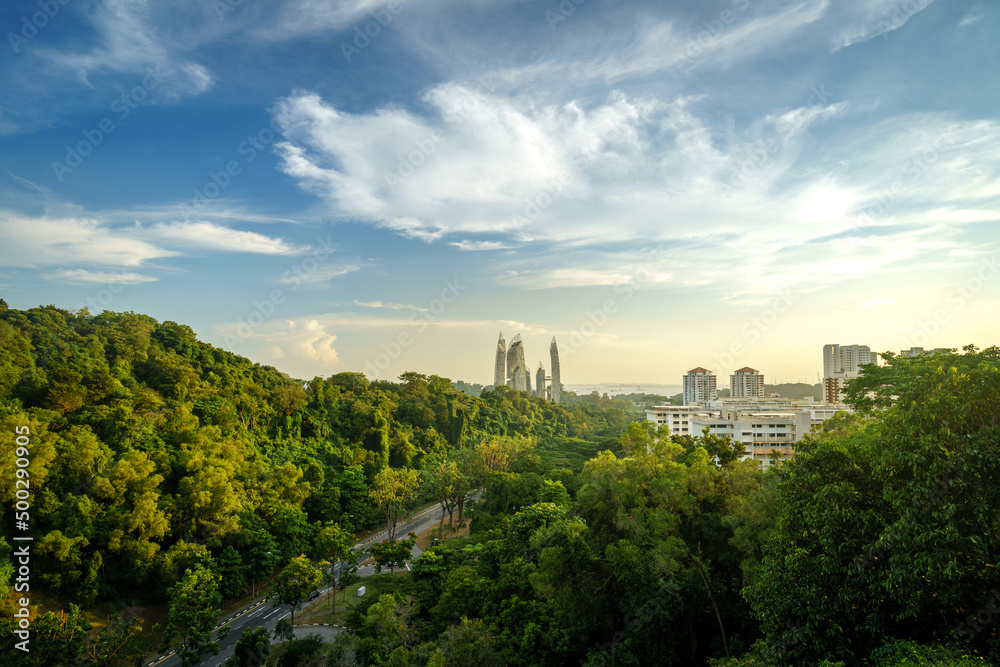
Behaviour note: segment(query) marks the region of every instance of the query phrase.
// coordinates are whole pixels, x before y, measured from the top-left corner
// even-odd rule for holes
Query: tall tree
[[[394,539],[395,531],[400,513],[415,496],[419,488],[419,474],[417,470],[386,467],[379,471],[375,478],[373,486],[369,493],[371,500],[382,510],[389,528],[389,539]]]
[[[313,562],[303,554],[293,559],[277,576],[273,590],[276,599],[275,604],[282,603],[291,605],[291,623],[294,628],[294,613],[301,604],[303,600],[307,599],[311,592],[318,588],[323,578],[323,572],[330,564],[325,561]],[[293,629],[291,638],[295,638]]]
[[[181,580],[169,590],[170,600],[167,621],[161,648],[174,647],[184,667],[198,663],[204,654],[218,655],[220,649],[219,644],[212,639],[212,632],[221,610],[222,597],[218,590],[219,577],[210,571],[199,567],[193,571],[188,569]]]
[[[324,582],[335,586],[338,579],[342,574],[342,566],[351,553],[354,540],[354,536],[341,528],[339,524],[330,522],[319,531],[316,539],[315,554],[318,559],[330,561],[333,565],[324,571]],[[331,604],[331,612],[335,613],[335,593],[330,596]]]

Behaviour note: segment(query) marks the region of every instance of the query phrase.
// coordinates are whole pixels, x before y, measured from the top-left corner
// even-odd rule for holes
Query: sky
[[[70,310],[138,312],[192,326],[200,339],[305,380],[349,370],[392,381],[408,370],[491,385],[496,337],[521,334],[532,375],[556,337],[564,384],[624,382],[678,384],[684,372],[699,365],[725,377],[744,365],[759,369],[768,382],[817,381],[824,343],[867,344],[875,351],[998,344],[1000,224],[1000,5],[986,0],[685,0],[650,2],[586,0],[175,0],[38,0],[2,3],[0,19],[0,295],[14,309],[51,304]]]

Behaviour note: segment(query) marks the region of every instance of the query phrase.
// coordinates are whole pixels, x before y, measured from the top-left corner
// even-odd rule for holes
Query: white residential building
[[[656,406],[646,410],[647,420],[655,423],[661,428],[667,428],[672,436],[689,435],[699,437],[707,427],[710,434],[729,437],[743,446],[745,454],[740,458],[761,461],[764,466],[770,465],[774,455],[783,460],[794,455],[794,446],[816,425],[832,417],[840,409],[826,405],[788,399],[720,399],[709,403],[705,408],[698,406]]]
[[[648,421],[652,421],[659,426],[665,426],[669,429],[672,436],[689,435],[699,435],[700,431],[693,431],[691,425],[691,419],[695,417],[709,417],[713,413],[697,406],[680,406],[666,405],[653,407],[645,410]]]
[[[824,372],[823,379],[825,401],[830,404],[842,404],[845,396],[845,389],[850,380],[860,377],[861,371],[860,366],[864,364],[877,363],[878,355],[872,352],[867,345],[848,345],[826,344],[823,349]]]
[[[715,400],[717,396],[716,376],[710,371],[700,366],[689,371],[682,379],[684,405],[692,405],[703,404]]]
[[[736,371],[730,375],[730,396],[733,398],[759,398],[764,396],[764,376],[758,371],[749,367],[744,367]]]
[[[859,366],[877,361],[877,354],[873,355],[868,345],[848,345],[828,344],[823,347],[824,371],[824,378],[837,377],[836,373],[843,373],[847,379],[858,377],[860,371]]]

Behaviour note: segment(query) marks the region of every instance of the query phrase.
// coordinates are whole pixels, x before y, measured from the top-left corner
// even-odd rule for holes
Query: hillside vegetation
[[[323,562],[349,561],[350,532],[394,521],[419,502],[438,502],[451,523],[470,521],[468,535],[431,547],[404,573],[380,579],[372,595],[351,605],[347,622],[354,631],[332,647],[302,640],[284,646],[283,664],[343,665],[350,649],[360,665],[715,665],[863,665],[875,667],[995,664],[1000,655],[996,623],[1000,618],[1000,349],[898,359],[888,355],[848,389],[857,414],[840,414],[798,445],[796,458],[768,471],[740,458],[742,448],[717,436],[675,437],[641,418],[640,404],[663,397],[570,396],[563,406],[502,387],[472,397],[442,377],[404,373],[398,382],[371,382],[358,372],[300,380],[198,341],[189,327],[132,313],[71,313],[51,306],[21,311],[0,307],[0,508],[5,526],[17,526],[19,470],[29,470],[32,545],[30,596],[42,595],[67,612],[34,615],[31,657],[0,645],[0,664],[132,664],[140,620],[124,613],[133,603],[170,607],[163,644],[183,648],[192,663],[210,648],[211,629],[219,603],[269,579],[279,600],[300,600],[323,578]],[[9,528],[1,544],[2,630],[10,638],[18,605]],[[263,664],[268,637],[247,635],[237,664]],[[376,563],[401,563],[408,548],[406,537],[371,550]],[[99,608],[123,611],[98,632],[89,628],[79,611]]]

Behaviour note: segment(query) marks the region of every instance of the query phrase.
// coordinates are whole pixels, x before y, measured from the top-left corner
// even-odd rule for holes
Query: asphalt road
[[[261,626],[265,627],[272,638],[277,620],[290,616],[292,606],[285,604],[274,606],[272,602],[261,599],[247,606],[219,627],[227,626],[231,627],[228,637],[219,641],[221,650],[218,656],[207,656],[198,664],[213,667],[221,666],[233,653],[235,644],[246,630],[252,630]],[[435,525],[440,521],[442,513],[440,506],[435,506],[403,523],[397,524],[396,531],[397,538],[411,531],[419,533]],[[164,656],[156,656],[143,663],[150,667],[180,667],[181,661],[174,653]],[[388,531],[383,531],[356,545],[358,547],[365,547],[386,537]],[[374,575],[374,565],[359,567],[358,576],[365,577]],[[309,633],[309,626],[298,626],[296,630],[296,637],[306,637]],[[411,559],[418,557],[423,551],[415,545],[411,553]],[[307,608],[311,603],[304,603],[303,610]]]

